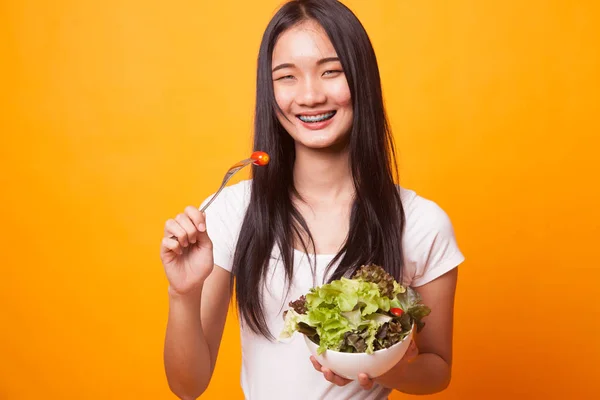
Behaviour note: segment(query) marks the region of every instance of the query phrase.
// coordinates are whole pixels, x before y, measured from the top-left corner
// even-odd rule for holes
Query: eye
[[[328,70],[323,73],[324,76],[329,76],[341,74],[344,71],[338,70]]]
[[[275,81],[285,80],[289,80],[294,78],[294,76],[292,75],[285,75],[287,76],[283,76],[275,79]]]

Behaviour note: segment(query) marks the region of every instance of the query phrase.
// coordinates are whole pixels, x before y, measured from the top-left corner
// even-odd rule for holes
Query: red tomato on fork
[[[264,166],[268,164],[270,160],[270,159],[269,155],[265,152],[261,151],[256,151],[251,154],[251,160],[252,158],[254,164],[260,166]]]

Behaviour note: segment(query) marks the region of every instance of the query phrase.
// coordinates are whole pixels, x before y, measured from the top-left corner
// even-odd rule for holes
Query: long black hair
[[[288,289],[293,273],[294,243],[300,242],[307,254],[308,246],[303,236],[312,244],[312,237],[305,221],[293,204],[292,196],[297,194],[293,182],[293,166],[295,158],[294,141],[277,119],[278,108],[274,95],[272,76],[272,53],[278,37],[289,28],[308,20],[316,21],[325,31],[337,52],[349,86],[353,109],[353,121],[349,139],[350,162],[355,190],[355,197],[350,216],[350,228],[344,245],[328,266],[328,273],[335,263],[340,262],[329,277],[330,281],[350,274],[363,264],[374,263],[380,265],[400,281],[402,277],[403,261],[402,239],[405,218],[396,181],[397,171],[393,141],[390,132],[384,107],[380,78],[376,57],[367,33],[352,11],[336,0],[292,0],[282,6],[274,16],[264,32],[258,56],[254,135],[254,149],[268,152],[272,156],[268,167],[253,167],[250,202],[239,235],[233,262],[232,286],[234,281],[237,305],[242,321],[254,332],[273,339],[266,323],[262,301],[263,286],[274,246],[279,246]]]

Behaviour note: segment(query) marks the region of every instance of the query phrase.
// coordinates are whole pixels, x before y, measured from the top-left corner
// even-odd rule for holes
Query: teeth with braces
[[[335,113],[335,111],[329,113],[312,116],[305,116],[301,115],[297,117],[304,122],[320,122],[328,119],[332,117]]]

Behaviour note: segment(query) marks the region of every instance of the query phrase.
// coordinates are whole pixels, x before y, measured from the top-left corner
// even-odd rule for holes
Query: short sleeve
[[[414,274],[411,285],[416,287],[424,285],[439,277],[461,264],[465,259],[458,246],[452,222],[446,212],[435,203],[426,199],[421,208],[416,214],[418,215],[412,230],[413,237],[417,239],[413,244],[413,249],[407,249],[411,254],[414,267]]]
[[[213,250],[214,264],[230,272],[232,271],[234,254],[238,236],[247,206],[248,191],[249,185],[244,181],[237,184],[224,188],[217,198],[213,201],[205,211],[206,219],[207,232],[213,244]],[[213,194],[202,203],[202,208],[215,195]]]

